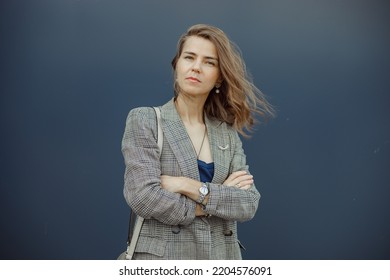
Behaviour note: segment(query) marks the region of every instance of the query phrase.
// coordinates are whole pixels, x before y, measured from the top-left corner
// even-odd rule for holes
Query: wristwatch
[[[203,202],[206,196],[209,192],[209,191],[208,187],[206,183],[202,183],[202,185],[199,189],[199,197],[197,201],[196,202],[200,204]]]

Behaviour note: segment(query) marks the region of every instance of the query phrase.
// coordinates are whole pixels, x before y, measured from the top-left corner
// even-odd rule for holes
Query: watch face
[[[208,188],[203,186],[198,190],[204,195],[207,195],[208,193]]]

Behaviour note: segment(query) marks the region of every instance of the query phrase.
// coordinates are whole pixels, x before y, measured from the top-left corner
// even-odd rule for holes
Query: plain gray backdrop
[[[251,139],[243,140],[248,162],[262,196],[258,213],[254,219],[239,226],[240,239],[247,249],[242,255],[247,259],[390,259],[389,157],[390,153],[389,99],[389,6],[386,1],[370,0],[260,0],[190,1],[62,0],[2,1],[0,5],[0,110],[0,208],[0,259],[115,259],[125,248],[129,210],[122,195],[124,167],[120,144],[128,111],[133,107],[162,105],[173,96],[171,63],[179,36],[190,26],[197,23],[209,23],[221,28],[239,45],[254,81],[279,111],[277,118],[257,128]]]

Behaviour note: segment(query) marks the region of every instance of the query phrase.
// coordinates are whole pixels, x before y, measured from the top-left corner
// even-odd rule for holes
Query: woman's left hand
[[[249,174],[245,171],[237,171],[230,174],[230,175],[225,181],[223,184],[228,186],[232,186],[236,187],[240,189],[246,190],[250,189],[254,182],[253,177],[253,176]]]

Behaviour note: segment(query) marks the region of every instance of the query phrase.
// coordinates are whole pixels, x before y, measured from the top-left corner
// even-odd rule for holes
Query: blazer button
[[[232,230],[225,230],[224,233],[225,236],[232,236],[233,234]]]
[[[172,226],[172,233],[176,234],[180,233],[181,229],[180,226]]]

